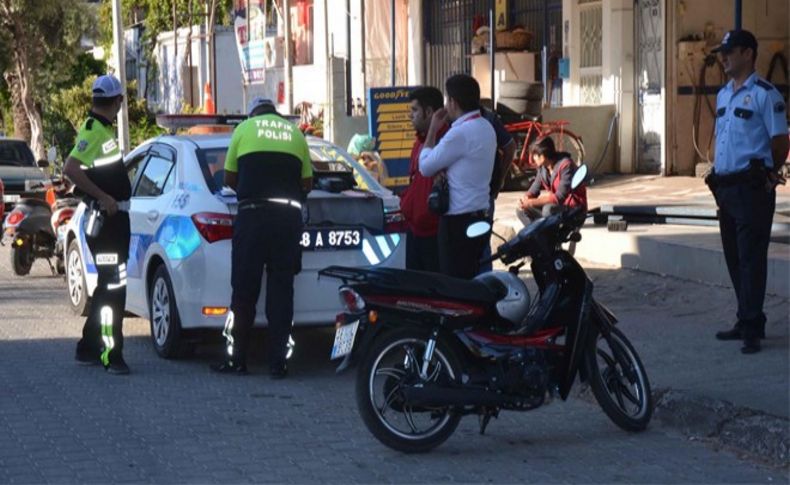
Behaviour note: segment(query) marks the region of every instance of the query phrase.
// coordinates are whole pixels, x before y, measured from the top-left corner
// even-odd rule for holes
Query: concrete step
[[[631,224],[625,232],[610,232],[606,228],[589,223],[582,230],[582,240],[576,245],[575,256],[581,260],[618,268],[627,268],[728,287],[732,287],[724,257],[718,228],[662,224],[658,225]],[[772,241],[769,247],[767,293],[775,295],[790,296],[790,245]],[[504,237],[509,238],[522,227],[517,219],[506,218],[495,221],[495,231]],[[494,247],[502,242],[493,241]]]

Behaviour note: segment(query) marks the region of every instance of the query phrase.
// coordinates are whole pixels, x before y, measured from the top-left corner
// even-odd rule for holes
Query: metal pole
[[[121,84],[124,95],[121,109],[118,115],[118,136],[121,152],[125,155],[129,150],[128,100],[126,94],[125,50],[122,24],[120,0],[113,0],[112,5],[113,27],[113,48],[115,58],[118,64],[116,73]]]
[[[739,31],[742,27],[742,0],[735,0],[735,29]]]
[[[549,46],[549,23],[548,4],[548,0],[544,0],[543,11],[544,15],[543,36],[542,63],[542,80],[544,87],[544,105],[547,105],[549,101],[550,90],[550,86],[548,86],[548,68]]]
[[[346,111],[347,116],[352,116],[352,107],[353,103],[352,94],[351,57],[351,0],[346,0],[346,49],[345,72]]]
[[[495,6],[495,0],[489,0],[489,41],[490,73],[490,95],[492,103],[492,108],[496,110],[495,97],[496,92],[495,59],[496,52],[495,41],[496,37],[495,35],[496,29]]]
[[[285,94],[286,110],[289,115],[293,112],[293,86],[292,82],[293,76],[293,70],[291,48],[291,42],[292,34],[291,29],[290,0],[283,0],[283,6],[284,34],[285,39],[284,52],[285,82]]]
[[[394,86],[396,85],[396,24],[395,0],[391,0],[390,4],[391,16],[391,85]]]

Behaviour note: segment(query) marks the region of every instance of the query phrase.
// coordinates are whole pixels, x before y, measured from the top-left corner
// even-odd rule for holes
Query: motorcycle
[[[574,209],[539,220],[521,230],[513,239],[502,244],[489,260],[500,259],[510,269],[482,274],[473,280],[461,280],[437,274],[393,269],[325,268],[319,275],[343,281],[338,292],[345,311],[338,316],[332,358],[343,358],[338,373],[357,363],[356,402],[366,427],[384,445],[403,452],[426,452],[448,440],[464,415],[478,415],[481,435],[501,410],[528,411],[543,406],[556,396],[566,401],[578,374],[589,386],[606,415],[621,429],[634,432],[646,429],[653,413],[653,399],[647,374],[635,348],[617,326],[615,315],[593,297],[593,284],[575,258],[561,247],[564,242],[579,242],[586,215],[585,209]],[[528,257],[540,293],[533,303],[527,286],[517,275]],[[483,237],[492,227],[482,221],[468,227],[467,237]],[[588,170],[582,165],[573,180],[574,188],[583,182]]]
[[[3,226],[3,238],[11,241],[10,257],[12,269],[16,275],[23,276],[29,273],[35,260],[39,258],[46,258],[53,275],[65,275],[65,266],[63,258],[66,227],[80,201],[75,197],[64,179],[56,179],[49,183],[43,183],[34,189],[47,192],[44,199],[28,198],[20,200],[6,217]],[[54,267],[50,260],[55,257]]]

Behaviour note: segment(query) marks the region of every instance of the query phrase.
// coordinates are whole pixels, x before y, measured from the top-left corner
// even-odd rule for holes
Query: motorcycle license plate
[[[359,324],[359,319],[353,323],[341,326],[337,329],[331,354],[331,360],[333,360],[344,356],[350,353],[353,347],[355,337]]]
[[[21,197],[22,196],[18,195],[14,194],[15,195],[4,195],[3,199],[5,203],[17,203],[20,201]]]

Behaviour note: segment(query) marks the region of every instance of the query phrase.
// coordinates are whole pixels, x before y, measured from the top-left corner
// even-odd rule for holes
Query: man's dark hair
[[[444,104],[444,100],[442,92],[438,89],[432,86],[424,86],[414,89],[409,95],[409,101],[413,101],[416,100],[423,110],[429,107],[436,111],[442,108]]]
[[[100,108],[106,108],[111,106],[115,102],[117,98],[118,98],[123,96],[116,96],[114,97],[93,97],[92,100],[93,105]]]
[[[480,88],[478,83],[475,79],[468,75],[462,74],[456,74],[447,79],[445,86],[448,97],[454,99],[465,113],[480,108]]]
[[[254,109],[252,113],[248,117],[262,116],[260,115],[270,114],[281,115],[277,111],[276,107],[272,105],[268,104],[263,104]]]
[[[535,141],[530,148],[530,153],[534,155],[545,156],[549,160],[555,161],[559,158],[554,141],[551,137],[546,136]]]

